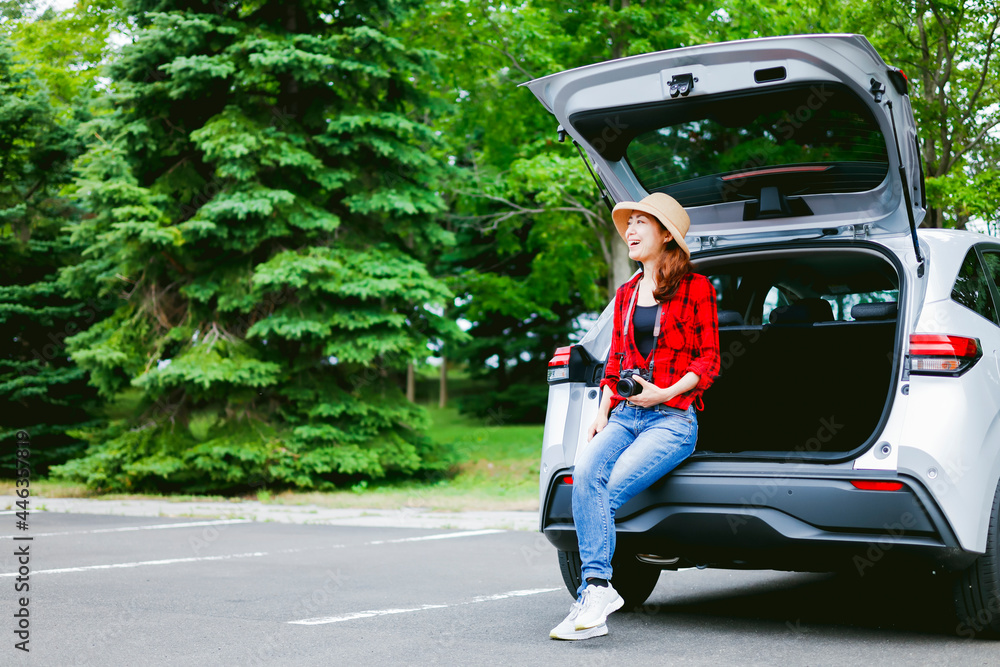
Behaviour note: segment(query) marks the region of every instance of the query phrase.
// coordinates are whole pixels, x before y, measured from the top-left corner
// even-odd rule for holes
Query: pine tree
[[[88,456],[61,467],[58,472],[100,488],[231,489],[263,482],[309,488],[347,480],[441,468],[451,461],[425,438],[426,416],[400,390],[400,374],[408,362],[426,356],[428,342],[461,336],[454,324],[437,315],[450,293],[425,268],[426,257],[451,239],[434,221],[443,206],[435,189],[441,167],[426,153],[435,136],[421,120],[430,111],[412,83],[434,74],[430,56],[389,37],[384,29],[408,9],[400,2],[286,3],[131,1],[124,6],[140,29],[112,66],[112,111],[86,128],[98,141],[82,161],[78,194],[96,215],[78,226],[72,238],[87,247],[85,261],[63,272],[63,282],[77,294],[94,285],[123,299],[112,316],[70,339],[71,354],[106,398],[132,407],[106,429],[91,431]]]
[[[80,251],[60,229],[68,222],[81,219],[82,211],[58,192],[72,179],[72,160],[82,152],[82,143],[74,136],[80,114],[63,113],[51,103],[49,88],[35,74],[23,55],[17,54],[7,37],[0,33],[0,257],[0,389],[0,441],[12,442],[16,431],[23,429],[31,434],[34,447],[33,472],[45,475],[49,466],[81,453],[83,443],[73,436],[74,430],[96,424],[96,391],[86,383],[86,373],[69,360],[64,340],[100,316],[106,307],[98,301],[66,297],[56,280],[59,268],[76,260]],[[4,448],[0,466],[13,471],[13,448]]]

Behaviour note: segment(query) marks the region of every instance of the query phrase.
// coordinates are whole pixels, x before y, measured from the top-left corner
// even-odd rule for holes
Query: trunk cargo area
[[[719,291],[721,374],[704,395],[705,409],[700,413],[697,452],[805,459],[834,459],[860,448],[874,433],[891,396],[897,330],[896,299],[900,288],[897,273],[890,262],[870,252],[824,250],[762,257],[725,262],[715,258],[699,263],[698,272],[709,276]]]

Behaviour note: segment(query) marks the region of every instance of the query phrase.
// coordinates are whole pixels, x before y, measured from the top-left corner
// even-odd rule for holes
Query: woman
[[[690,226],[689,216],[675,199],[660,192],[636,202],[621,202],[611,215],[632,259],[642,264],[644,271],[617,289],[611,347],[602,384],[603,395],[597,415],[589,430],[587,446],[577,455],[573,489],[573,512],[582,563],[582,584],[568,616],[549,635],[558,639],[584,639],[607,634],[606,617],[625,603],[613,587],[611,562],[615,546],[615,510],[676,467],[693,452],[697,436],[696,406],[701,409],[701,395],[718,373],[720,360],[715,290],[706,277],[693,273],[689,250],[683,238]],[[636,393],[623,396],[626,370],[648,371],[651,381],[632,374]]]

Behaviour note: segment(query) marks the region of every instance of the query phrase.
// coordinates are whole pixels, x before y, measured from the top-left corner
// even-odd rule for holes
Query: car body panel
[[[866,470],[896,471],[898,467],[899,444],[902,440],[902,432],[909,409],[909,399],[908,380],[903,371],[895,377],[895,391],[892,401],[892,408],[876,444],[854,460],[854,468],[859,471]],[[898,257],[902,257],[900,283],[906,285],[905,303],[900,299],[898,324],[902,337],[912,331],[920,314],[929,283],[934,276],[931,271],[926,280],[917,275],[915,255],[910,239],[896,237],[881,237],[876,241]],[[921,237],[921,252],[928,266],[936,268],[931,259],[936,253],[930,244]],[[889,445],[890,449],[888,455],[883,454],[883,445]],[[901,352],[897,351],[895,355],[900,356]]]
[[[888,144],[889,172],[880,186],[867,192],[803,195],[815,214],[744,222],[742,201],[687,208],[692,221],[688,240],[694,250],[710,236],[714,245],[759,242],[766,239],[807,237],[831,228],[845,231],[856,225],[870,225],[869,234],[909,234],[910,224],[899,182],[897,153],[892,120],[886,102],[891,101],[899,138],[899,151],[913,189],[913,212],[917,225],[924,216],[917,176],[920,172],[914,121],[908,98],[895,90],[886,74],[890,69],[862,35],[816,35],[766,38],[691,47],[630,57],[583,67],[543,77],[525,84],[558,120],[562,128],[585,149],[615,201],[637,200],[649,193],[639,183],[626,159],[610,160],[601,157],[600,135],[589,142],[573,124],[574,115],[608,108],[611,99],[615,108],[672,102],[666,83],[677,73],[692,73],[698,80],[689,96],[676,101],[762,89],[777,83],[754,83],[754,71],[780,64],[789,72],[780,85],[795,83],[844,84],[867,104]],[[872,78],[886,85],[879,104],[869,90]],[[610,114],[607,137],[621,131]]]
[[[1000,327],[950,298],[951,290],[960,266],[972,245],[994,242],[991,238],[973,233],[935,231],[921,232],[921,238],[930,241],[934,256],[926,298],[920,317],[910,331],[916,333],[945,333],[979,338],[984,355],[968,372],[958,378],[911,375],[906,419],[899,437],[899,471],[923,480],[951,521],[962,547],[980,553],[985,550],[994,490],[1000,481],[1000,373],[995,360],[1000,348]]]
[[[631,500],[616,514],[616,531],[619,547],[657,555],[663,560],[680,559],[666,568],[685,567],[695,564],[722,567],[785,569],[804,571],[863,570],[880,561],[914,559],[949,568],[965,567],[975,555],[961,549],[940,508],[919,481],[903,476],[894,477],[904,485],[900,492],[864,491],[852,487],[851,479],[884,479],[884,475],[863,475],[851,470],[848,464],[825,466],[773,463],[735,466],[724,462],[690,461]],[[559,478],[548,495],[549,504],[543,507],[543,532],[551,543],[564,550],[574,550],[576,537],[572,521],[571,488]]]
[[[934,271],[935,275],[928,281],[926,294],[923,300],[924,304],[950,300],[956,276],[969,248],[974,245],[990,242],[1000,245],[1000,240],[977,233],[957,230],[921,229],[918,234],[921,239],[930,244],[936,257]],[[931,326],[930,322],[924,322],[921,326]]]

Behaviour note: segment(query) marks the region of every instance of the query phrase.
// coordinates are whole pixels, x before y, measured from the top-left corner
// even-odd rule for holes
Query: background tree
[[[456,398],[495,421],[541,420],[546,405],[545,368],[554,348],[567,343],[633,270],[588,173],[571,143],[558,144],[554,120],[519,83],[575,66],[685,45],[780,34],[854,31],[867,35],[886,60],[907,70],[927,168],[928,225],[1000,227],[998,13],[996,0],[853,3],[847,0],[728,0],[707,5],[620,0],[590,5],[538,0],[512,5],[486,0],[254,3],[225,0],[85,0],[60,13],[16,1],[0,3],[0,298],[0,399],[15,407],[0,418],[0,433],[28,427],[51,463],[80,452],[80,437],[92,443],[86,456],[58,470],[100,488],[236,489],[266,481],[303,487],[444,468],[451,459],[421,436],[425,415],[405,398],[405,369],[426,357],[429,344],[472,372],[488,391]],[[468,322],[470,336],[464,343],[454,321]],[[108,46],[111,30],[119,32],[123,48]]]
[[[82,248],[61,231],[65,224],[80,220],[85,212],[61,193],[72,180],[72,161],[84,151],[84,143],[76,134],[77,126],[89,116],[98,64],[105,57],[110,13],[99,6],[83,5],[60,15],[50,9],[40,12],[30,3],[13,3],[0,6],[0,255],[4,260],[0,270],[0,401],[6,406],[0,413],[0,440],[12,439],[19,428],[29,430],[36,444],[33,468],[44,475],[49,467],[82,452],[82,442],[73,436],[74,429],[100,423],[96,391],[86,383],[86,373],[69,360],[64,339],[102,316],[108,304],[83,298],[66,298],[56,280],[59,268],[77,261]],[[0,465],[13,470],[13,450],[7,447],[0,457]]]
[[[1000,152],[1000,62],[1000,4],[994,0],[963,0],[947,3],[936,0],[882,0],[861,4],[846,0],[815,0],[805,3],[763,3],[752,0],[738,0],[724,4],[721,12],[714,13],[709,26],[722,39],[814,32],[850,32],[864,34],[888,63],[902,68],[909,78],[911,102],[917,123],[925,169],[928,211],[922,226],[964,228],[970,219],[977,219],[996,232],[1000,218],[1000,195],[998,161]]]
[[[491,384],[491,389],[462,403],[480,414],[500,414],[511,420],[540,421],[544,415],[547,389],[544,383],[546,365],[555,347],[566,344],[580,327],[579,318],[600,310],[633,269],[589,174],[571,143],[558,144],[555,121],[520,83],[561,70],[628,55],[696,43],[706,8],[682,3],[615,2],[599,5],[572,5],[550,1],[533,1],[515,7],[487,0],[426,5],[411,27],[412,39],[442,52],[445,86],[433,82],[434,90],[454,111],[438,123],[458,172],[449,189],[453,192],[451,222],[459,241],[454,251],[443,258],[460,304],[452,313],[470,322],[473,341],[450,356],[466,363],[474,374]],[[431,23],[439,28],[433,32],[421,28]]]
[[[440,468],[451,462],[422,435],[427,417],[401,393],[401,369],[425,353],[428,341],[456,339],[458,327],[436,314],[450,292],[427,273],[421,258],[452,239],[434,220],[444,207],[437,189],[440,168],[425,150],[435,137],[421,120],[434,111],[412,82],[434,75],[429,55],[387,35],[386,26],[401,19],[409,5],[401,2],[283,3],[132,1],[122,7],[137,27],[132,42],[111,65],[110,111],[85,127],[97,142],[79,163],[83,173],[77,193],[95,214],[75,227],[73,240],[86,246],[85,260],[61,274],[70,293],[118,294],[122,299],[112,316],[68,340],[74,361],[87,370],[104,398],[129,408],[106,428],[90,431],[88,455],[61,467],[59,473],[100,488],[231,489],[269,480],[276,484],[318,488],[335,481]]]
[[[924,226],[965,228],[972,215],[996,224],[1000,217],[1000,192],[995,184],[1000,176],[997,161],[1000,156],[1000,43],[1000,2],[973,0],[946,3],[935,0],[914,0],[907,2],[887,2],[883,0],[870,5],[859,23],[886,58],[904,69],[912,84],[911,98],[918,124],[925,167],[929,210]],[[982,201],[985,194],[993,203]]]

